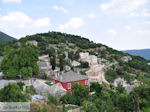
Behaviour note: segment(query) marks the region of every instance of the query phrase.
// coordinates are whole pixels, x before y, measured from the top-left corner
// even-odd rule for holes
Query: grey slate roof
[[[61,96],[65,94],[66,92],[66,91],[62,86],[60,83],[55,84],[51,86],[50,86],[46,84],[42,81],[37,79],[35,82],[34,80],[33,87],[36,91],[38,94],[47,93],[51,95],[55,95],[54,96],[56,95]]]
[[[68,71],[70,72],[67,72],[61,75],[57,78],[55,80],[62,82],[67,82],[78,81],[86,79],[88,79],[88,77],[84,75],[80,75],[72,71]]]

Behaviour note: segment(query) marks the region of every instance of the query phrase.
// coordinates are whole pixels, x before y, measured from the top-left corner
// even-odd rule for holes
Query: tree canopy
[[[38,49],[34,46],[28,45],[29,46],[25,46],[27,45],[23,46],[19,49],[12,49],[8,50],[4,58],[1,63],[1,70],[4,74],[5,76],[9,78],[13,78],[17,76],[17,75],[21,75],[24,78],[30,77],[34,75],[38,75],[39,71],[39,66],[38,68],[37,62],[39,54],[39,53]]]

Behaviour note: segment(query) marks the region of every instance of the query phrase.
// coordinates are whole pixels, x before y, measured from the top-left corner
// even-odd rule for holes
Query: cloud
[[[137,32],[138,34],[143,36],[144,35],[145,36],[146,34],[146,36],[149,35],[150,35],[150,30],[138,30]]]
[[[149,25],[150,25],[150,21],[145,21],[144,24]]]
[[[21,0],[2,0],[3,3],[21,3]]]
[[[79,28],[85,24],[86,23],[82,20],[84,19],[78,18],[71,18],[68,22],[59,26],[60,29],[64,29],[73,28]]]
[[[149,13],[148,9],[144,9],[140,12],[131,12],[129,15],[132,17],[137,17],[141,16],[146,17],[150,17],[150,11]]]
[[[131,12],[129,15],[133,17],[136,17],[140,15],[139,13],[135,12]]]
[[[47,18],[33,19],[27,15],[22,12],[18,11],[13,11],[15,12],[11,12],[6,15],[0,15],[0,29],[10,30],[15,29],[26,29],[40,27],[44,27],[50,25],[50,20],[51,19]]]
[[[114,36],[118,33],[113,29],[109,29],[108,32],[112,35]]]
[[[98,16],[98,15],[92,12],[88,14],[88,18],[92,18],[91,19],[99,17]]]
[[[100,7],[102,10],[107,11],[114,11],[118,13],[128,13],[137,9],[141,6],[147,3],[149,1],[147,0],[113,0],[110,2],[101,4]]]
[[[127,25],[125,28],[128,30],[131,30],[132,28],[132,27]]]
[[[141,16],[150,17],[150,14],[147,9],[145,9],[141,12]]]
[[[38,27],[42,27],[45,26],[50,25],[50,19],[48,18],[44,18],[40,19],[37,19],[34,23],[34,25]]]
[[[64,13],[68,13],[69,11],[66,9],[62,7],[58,6],[53,6],[53,9],[56,10],[60,11]]]

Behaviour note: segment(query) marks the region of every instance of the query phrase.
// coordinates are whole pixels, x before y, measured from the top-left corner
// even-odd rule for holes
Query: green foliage
[[[137,87],[135,87],[131,94],[132,95],[134,99],[134,103],[136,104],[138,109],[141,109],[139,110],[145,109],[150,107],[150,94],[149,96],[150,92],[150,87],[144,84],[142,84]]]
[[[70,51],[69,53],[68,51],[68,58],[72,60],[78,60],[80,58],[79,51],[76,51],[74,54],[74,51]]]
[[[47,75],[44,71],[43,78],[46,79],[47,77]]]
[[[64,55],[61,54],[59,57],[59,63],[60,71],[63,71],[64,67],[64,57],[65,59]]]
[[[17,82],[17,84],[21,89],[22,90],[23,90],[23,86],[26,85],[22,82]]]
[[[90,83],[90,91],[92,92],[96,92],[96,95],[101,95],[102,90],[102,86],[97,82],[94,82]]]
[[[120,84],[118,84],[117,88],[116,86],[116,91],[120,94],[127,92],[126,91],[124,87]]]
[[[88,68],[89,67],[89,63],[87,62],[85,62],[81,61],[80,63],[80,67],[83,68]]]
[[[5,48],[7,48],[13,45],[11,44],[14,42],[1,41],[0,42],[0,56],[3,56],[4,54]]]
[[[48,102],[47,103],[52,106],[56,106],[57,104],[57,98],[55,96],[51,96],[51,94],[48,98]]]
[[[149,72],[150,70],[150,65],[149,67],[147,63],[149,63],[145,60],[142,59],[144,58],[136,57],[135,59],[135,57],[130,61],[129,62],[129,66],[135,68],[135,69],[139,69],[145,72]],[[141,65],[142,65],[142,66],[141,67]]]
[[[97,109],[95,104],[89,101],[84,101],[83,104],[83,108],[82,109],[87,112],[99,112],[98,109]]]
[[[119,110],[123,110],[125,112],[130,112],[131,110],[131,112],[135,109],[133,108],[134,106],[132,100],[132,98],[129,94],[125,93],[121,93],[123,94],[119,94],[116,100],[117,108],[118,106]]]
[[[39,105],[36,110],[38,112],[51,112],[46,108],[45,104],[42,110]]]
[[[27,86],[29,87],[26,87],[26,93],[32,95],[36,94],[36,93],[35,89],[31,86]]]
[[[118,75],[117,72],[111,69],[108,69],[105,74],[105,77],[107,81],[111,82],[115,81],[113,80],[116,79]]]
[[[51,49],[47,49],[47,51],[49,55],[49,57],[51,57],[55,56],[55,49],[52,47],[49,48]]]
[[[80,71],[81,76],[82,75],[86,75],[86,71]]]
[[[32,75],[32,68],[30,67],[23,67],[22,69],[21,67],[20,73],[23,77],[24,78],[31,77]]]
[[[63,106],[60,112],[67,112],[67,110],[64,104],[63,105]]]
[[[69,52],[68,53],[68,58],[72,60],[74,59],[74,53],[75,52],[71,51]]]
[[[8,50],[4,58],[1,63],[1,69],[5,76],[9,78],[12,78],[18,76],[16,75],[20,75],[24,78],[31,77],[33,75],[38,75],[39,71],[39,68],[36,62],[37,62],[39,53],[38,49],[34,46],[23,46],[19,49],[14,50]]]
[[[87,87],[84,87],[80,84],[78,84],[74,83],[72,90],[72,94],[67,94],[61,97],[60,101],[61,101],[66,104],[70,104],[81,105],[83,101],[87,98],[88,98],[88,92],[89,92]]]
[[[11,84],[9,84],[9,85],[4,87],[4,88],[0,90],[0,101],[3,102],[26,102],[27,100],[27,96],[24,94],[23,94],[21,89],[20,86],[15,83]]]
[[[50,62],[52,66],[52,70],[55,70],[56,64],[56,56],[51,56],[50,61]]]
[[[145,108],[147,109],[139,110],[139,112],[150,112],[150,108]]]

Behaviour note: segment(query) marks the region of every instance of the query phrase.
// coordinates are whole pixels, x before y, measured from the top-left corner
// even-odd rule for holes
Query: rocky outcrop
[[[133,59],[129,56],[123,56],[122,58],[121,56],[121,60],[124,62],[127,62]]]
[[[134,85],[132,85],[128,84],[125,80],[121,78],[118,78],[114,80],[113,85],[117,87],[119,84],[123,86],[126,90],[127,92],[131,92],[134,87]]]

